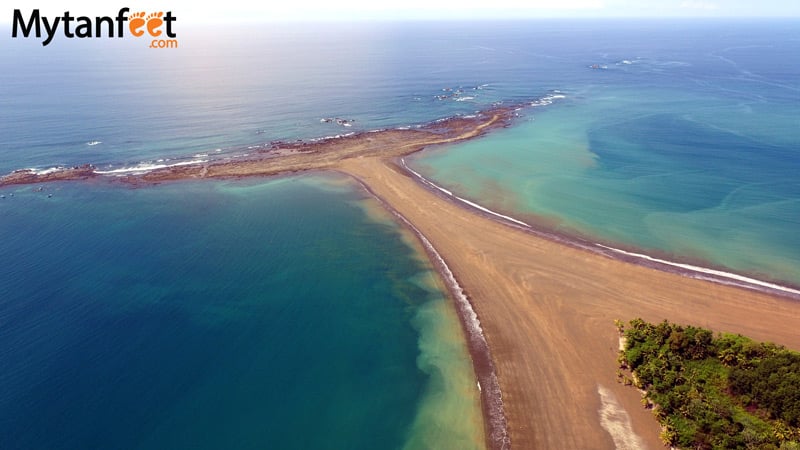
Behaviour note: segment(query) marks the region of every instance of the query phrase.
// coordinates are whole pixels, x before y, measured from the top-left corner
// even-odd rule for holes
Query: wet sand
[[[417,130],[390,130],[310,144],[279,145],[250,160],[223,161],[157,170],[144,174],[112,178],[126,183],[150,183],[190,178],[260,176],[308,170],[337,170],[357,178],[374,195],[428,239],[450,269],[476,312],[491,353],[490,368],[471,345],[478,379],[488,371],[496,371],[511,445],[518,449],[607,449],[644,445],[652,449],[661,448],[658,423],[641,405],[639,392],[616,382],[618,335],[613,320],[640,317],[649,321],[667,320],[706,327],[713,330],[738,333],[800,349],[800,301],[761,292],[696,279],[591,251],[506,224],[466,207],[426,186],[404,169],[397,158],[431,145],[473,138],[493,128],[507,125],[514,116],[514,108],[497,108],[472,119],[456,119],[434,123]],[[107,178],[84,166],[74,177],[49,173],[53,180],[22,172],[0,180],[0,185],[71,179]],[[490,441],[490,448],[501,448],[501,441]],[[632,429],[626,428],[626,415]]]
[[[395,162],[380,158],[362,158],[341,161],[340,170],[356,177],[427,237],[454,273],[479,316],[496,367],[513,448],[570,449],[616,448],[611,436],[601,425],[599,410],[603,407],[600,389],[608,390],[628,413],[634,431],[650,449],[663,447],[658,439],[659,427],[650,412],[641,407],[639,391],[616,383],[618,336],[613,319],[629,320],[638,316],[650,321],[668,320],[746,335],[800,349],[800,302],[763,293],[689,278],[676,273],[657,270],[548,240],[476,214],[421,186]]]
[[[406,155],[420,150],[429,145],[449,143],[472,138],[497,127],[507,126],[514,117],[519,106],[490,109],[474,117],[467,118],[455,117],[433,122],[415,129],[388,129],[314,141],[278,142],[259,144],[260,149],[243,155],[196,163],[187,161],[160,168],[137,171],[135,167],[110,171],[100,171],[92,164],[39,171],[32,169],[21,169],[0,177],[0,186],[19,185],[64,181],[97,179],[134,184],[148,184],[185,179],[214,178],[234,178],[275,175],[312,170],[335,169],[340,161],[345,159],[373,156],[386,157]]]

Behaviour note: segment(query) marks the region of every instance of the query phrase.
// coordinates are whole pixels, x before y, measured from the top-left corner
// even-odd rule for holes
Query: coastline
[[[343,171],[353,175],[415,225],[445,259],[473,305],[486,336],[496,366],[512,445],[516,448],[614,448],[614,441],[600,422],[598,411],[605,407],[605,398],[614,398],[631,421],[633,430],[651,449],[660,447],[657,422],[641,406],[636,392],[615,383],[617,337],[612,321],[617,318],[644,316],[657,321],[666,319],[709,326],[716,331],[739,332],[800,349],[800,339],[793,330],[800,324],[800,303],[784,297],[698,280],[673,272],[661,271],[542,238],[530,232],[479,215],[421,185],[397,165],[373,159],[360,159],[343,162]]]
[[[415,177],[399,158],[428,146],[470,139],[512,122],[517,106],[490,109],[472,118],[450,118],[413,130],[383,130],[310,143],[282,144],[250,158],[233,161],[206,161],[117,176],[100,173],[89,165],[59,171],[21,172],[0,179],[0,186],[55,181],[97,179],[134,185],[203,178],[235,178],[274,175],[313,170],[334,170],[351,175],[424,242],[429,257],[450,289],[466,332],[471,318],[457,303],[461,293],[481,322],[487,347],[485,353],[469,344],[478,380],[495,374],[499,388],[492,398],[481,381],[487,440],[494,434],[492,414],[486,406],[498,401],[508,425],[501,427],[517,448],[613,448],[613,443],[596,414],[605,400],[597,391],[611,392],[631,417],[633,428],[651,447],[658,443],[656,421],[640,407],[636,394],[615,384],[616,334],[612,319],[640,316],[658,321],[665,319],[706,326],[718,331],[738,332],[800,349],[800,339],[794,332],[800,324],[800,304],[777,291],[764,292],[700,280],[678,267],[657,266],[654,262],[552,233],[440,191]],[[489,448],[505,448],[506,438],[491,438]],[[448,271],[458,287],[449,282]]]
[[[274,142],[257,145],[260,149],[218,159],[205,159],[181,161],[170,164],[140,164],[136,166],[101,170],[91,163],[70,167],[53,167],[45,169],[19,169],[0,177],[0,187],[64,181],[102,180],[139,185],[187,179],[222,178],[235,178],[276,175],[314,170],[333,170],[342,159],[376,156],[387,157],[411,154],[431,145],[452,143],[473,138],[494,128],[508,126],[517,113],[524,105],[494,107],[469,117],[457,116],[438,120],[412,129],[406,128],[375,130],[304,141],[288,142]]]
[[[454,304],[457,315],[466,339],[481,400],[481,408],[484,419],[484,430],[489,450],[507,450],[511,448],[511,444],[503,402],[502,395],[490,349],[472,304],[444,259],[424,234],[399,212],[377,194],[359,178],[345,172],[347,176],[353,177],[360,186],[370,195],[403,226],[410,230],[421,245],[432,265],[445,283],[448,293]]]
[[[434,193],[445,197],[477,214],[526,231],[536,236],[615,259],[621,260],[663,271],[671,272],[706,281],[733,286],[800,300],[800,286],[780,281],[771,281],[762,277],[758,278],[727,271],[706,262],[694,263],[672,261],[661,255],[640,253],[637,248],[620,248],[589,240],[577,235],[557,232],[546,227],[528,223],[503,212],[494,211],[472,201],[458,196],[447,189],[436,184],[408,166],[403,156],[399,160],[399,166],[418,179],[420,183]]]

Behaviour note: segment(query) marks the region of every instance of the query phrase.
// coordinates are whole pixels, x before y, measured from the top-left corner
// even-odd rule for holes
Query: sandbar
[[[630,447],[661,448],[658,422],[640,403],[640,393],[616,381],[618,337],[614,319],[628,320],[637,317],[656,322],[664,320],[705,327],[720,332],[738,333],[800,350],[800,302],[792,296],[693,278],[677,271],[649,266],[610,252],[593,251],[552,234],[538,233],[469,208],[425,184],[405,167],[400,158],[429,146],[474,138],[495,128],[510,125],[519,106],[491,108],[471,118],[453,118],[410,130],[383,130],[311,143],[277,144],[249,159],[191,164],[117,177],[104,176],[89,165],[39,175],[32,171],[18,171],[0,179],[0,185],[83,179],[98,179],[135,184],[157,183],[182,179],[255,177],[313,170],[334,170],[354,177],[387,208],[394,212],[403,226],[411,227],[434,248],[454,277],[477,314],[490,354],[471,349],[478,379],[491,370],[500,386],[505,437],[496,441],[487,417],[487,447],[529,449],[606,449]],[[483,357],[490,357],[488,368]]]

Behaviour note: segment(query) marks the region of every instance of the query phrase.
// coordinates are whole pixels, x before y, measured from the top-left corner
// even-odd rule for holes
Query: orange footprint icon
[[[151,36],[155,37],[161,35],[162,31],[157,29],[163,24],[162,16],[165,13],[161,12],[153,13],[148,15],[146,19],[147,23],[147,29]]]
[[[132,35],[138,37],[143,35],[144,31],[139,30],[145,23],[144,17],[145,13],[143,10],[142,12],[132,13],[129,19],[129,29]]]

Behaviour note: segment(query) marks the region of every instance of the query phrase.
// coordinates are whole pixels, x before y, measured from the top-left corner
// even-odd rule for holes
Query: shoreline
[[[598,385],[619,399],[624,411],[632,417],[633,429],[653,446],[657,441],[656,420],[636,408],[636,394],[618,389],[613,378],[616,355],[606,354],[607,333],[614,337],[613,319],[639,317],[693,323],[719,331],[738,332],[800,349],[800,338],[794,331],[800,323],[800,296],[787,287],[754,287],[739,279],[730,286],[716,274],[692,270],[674,263],[553,232],[497,212],[457,196],[421,176],[407,166],[402,158],[426,147],[471,139],[512,122],[520,105],[493,108],[469,118],[459,117],[433,122],[419,129],[371,131],[324,141],[277,145],[278,156],[268,152],[235,161],[205,161],[116,176],[100,173],[91,164],[66,170],[18,171],[0,179],[0,186],[71,180],[101,180],[137,186],[188,179],[235,179],[325,170],[341,172],[353,178],[420,241],[454,301],[467,342],[479,386],[487,440],[490,450],[509,448],[511,443],[522,448],[611,448],[611,439],[594,414],[605,399],[597,397]],[[473,343],[474,319],[479,319],[480,339]]]
[[[463,207],[487,218],[528,232],[536,236],[566,245],[603,255],[609,258],[628,262],[662,271],[679,274],[688,277],[794,299],[800,301],[800,285],[786,282],[759,278],[752,275],[726,271],[721,267],[716,267],[712,264],[703,262],[697,263],[669,260],[655,252],[649,254],[636,247],[630,246],[625,249],[590,240],[578,235],[563,233],[525,222],[510,215],[492,210],[477,203],[459,196],[447,189],[436,184],[408,166],[403,156],[399,160],[399,166],[417,179],[421,184],[435,194],[440,195]]]
[[[218,159],[201,159],[173,158],[171,164],[165,164],[167,160],[154,162],[143,162],[133,166],[102,170],[90,163],[69,167],[57,166],[44,169],[22,168],[0,176],[0,187],[67,181],[102,180],[137,185],[189,179],[218,178],[222,179],[277,175],[319,169],[332,170],[341,159],[369,156],[398,156],[414,153],[430,145],[447,144],[474,138],[496,127],[506,127],[523,107],[540,105],[535,101],[527,103],[493,107],[469,116],[456,116],[439,119],[413,128],[405,127],[356,132],[301,141],[274,141],[242,148],[243,153],[225,156]]]
[[[656,320],[677,317],[684,322],[705,325],[712,320],[714,330],[764,336],[788,346],[800,347],[800,339],[793,330],[800,324],[800,304],[781,296],[697,280],[676,271],[657,270],[560,241],[544,238],[536,233],[480,214],[422,184],[398,164],[385,160],[347,160],[342,171],[353,176],[405,218],[437,249],[468,296],[482,324],[497,369],[512,445],[522,448],[614,448],[607,428],[598,431],[600,420],[593,414],[610,403],[622,405],[622,411],[633,418],[633,440],[643,438],[653,448],[659,447],[657,423],[646,410],[641,409],[636,392],[627,392],[614,379],[617,342],[613,319],[649,315]],[[577,336],[571,319],[576,315],[588,316],[593,326]],[[488,253],[495,251],[511,261],[500,271]],[[552,285],[546,289],[523,278],[538,270],[546,273],[537,282]],[[554,360],[567,359],[563,353],[576,357],[552,374],[550,366]],[[544,358],[524,350],[542,345],[537,335],[547,344]],[[581,367],[587,380],[576,382],[573,372]],[[524,422],[548,417],[546,427]],[[607,370],[586,370],[584,358],[593,361],[592,367],[601,367]],[[581,432],[576,434],[572,422],[582,416]],[[463,239],[466,227],[474,227],[473,239]],[[531,251],[511,249],[527,240]],[[543,296],[545,304],[532,306],[531,300]],[[513,299],[512,305],[501,305],[492,300]],[[559,265],[551,263],[562,253],[568,253]],[[575,309],[573,299],[590,307]],[[568,408],[563,399],[573,399],[574,405]],[[505,246],[492,242],[497,234]],[[486,246],[473,250],[481,241],[488,241]],[[521,356],[539,363],[520,362]],[[536,327],[525,326],[528,321],[539,323]],[[509,328],[523,328],[519,333],[510,332]],[[447,224],[440,221],[442,213],[448,218]],[[604,337],[613,342],[604,348]],[[572,310],[553,313],[552,308]],[[501,320],[496,317],[499,310],[505,316]],[[563,438],[572,433],[570,444]],[[575,294],[564,294],[564,290],[573,290]],[[649,290],[657,292],[651,300]]]
[[[388,212],[392,215],[399,225],[407,228],[419,242],[432,265],[444,282],[466,339],[466,346],[471,358],[481,401],[481,408],[484,419],[484,433],[489,444],[487,448],[491,450],[507,450],[512,448],[508,431],[502,396],[490,349],[482,330],[480,320],[475,312],[472,304],[444,259],[424,234],[405,217],[376,193],[358,177],[346,172],[339,172],[350,177]]]
[[[602,240],[595,241],[583,234],[557,231],[546,225],[526,222],[507,213],[495,211],[456,194],[426,178],[408,166],[405,159],[430,147],[474,139],[494,129],[510,127],[523,109],[545,106],[564,96],[559,90],[541,98],[517,104],[496,106],[469,116],[456,116],[439,119],[417,126],[362,131],[292,142],[275,141],[246,147],[248,152],[215,160],[181,160],[175,157],[172,164],[149,164],[102,171],[90,163],[77,166],[40,169],[18,169],[0,177],[0,188],[16,185],[27,185],[65,181],[97,181],[141,186],[186,179],[231,179],[285,175],[322,170],[336,170],[339,161],[350,158],[371,157],[395,158],[395,163],[425,187],[475,213],[555,242],[658,270],[676,273],[689,277],[800,300],[800,284],[772,278],[765,274],[734,270],[702,259],[676,258],[667,252]],[[396,148],[380,149],[381,144],[399,144]]]

